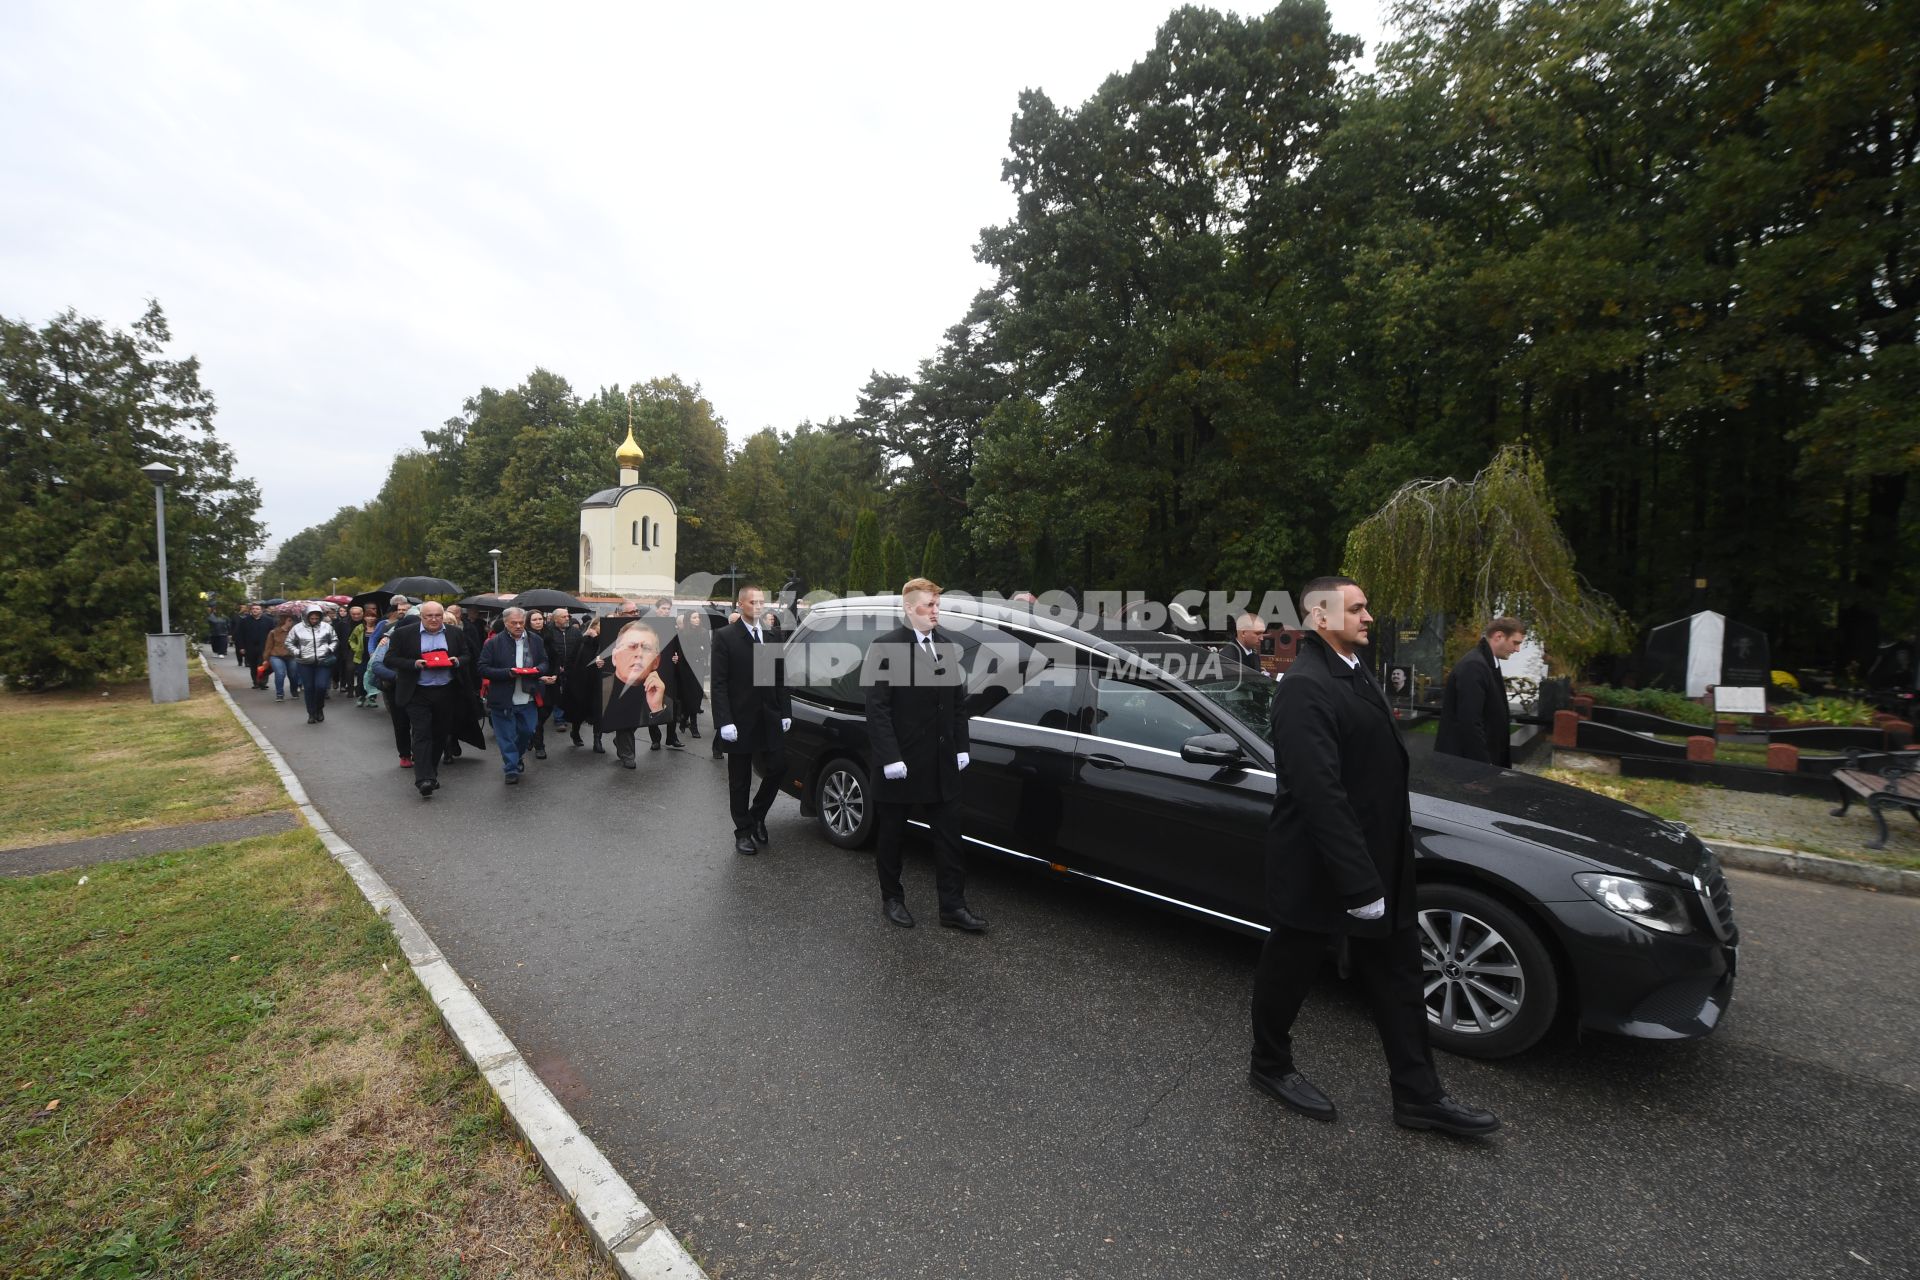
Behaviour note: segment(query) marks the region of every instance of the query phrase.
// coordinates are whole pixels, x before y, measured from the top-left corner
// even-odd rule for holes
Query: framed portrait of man
[[[601,621],[600,645],[602,696],[599,726],[604,732],[667,723],[670,717],[667,679],[661,670],[663,652],[673,635],[673,619],[649,617],[609,617]]]

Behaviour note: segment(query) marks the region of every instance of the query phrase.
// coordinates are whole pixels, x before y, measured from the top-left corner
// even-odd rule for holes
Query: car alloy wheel
[[[1456,886],[1434,885],[1420,888],[1418,919],[1424,989],[1431,1039],[1436,1046],[1465,1056],[1496,1058],[1518,1053],[1536,1043],[1550,1026],[1558,1001],[1557,980],[1550,956],[1534,930],[1516,913],[1490,896]]]
[[[822,773],[817,791],[817,809],[823,833],[830,842],[842,848],[856,848],[865,844],[872,827],[872,807],[866,775],[852,760],[840,759],[830,763]]]

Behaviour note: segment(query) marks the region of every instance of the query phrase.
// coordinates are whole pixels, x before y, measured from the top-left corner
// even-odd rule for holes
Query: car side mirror
[[[1189,738],[1182,745],[1181,758],[1188,763],[1226,767],[1232,767],[1244,763],[1246,756],[1239,743],[1228,734],[1212,733]]]

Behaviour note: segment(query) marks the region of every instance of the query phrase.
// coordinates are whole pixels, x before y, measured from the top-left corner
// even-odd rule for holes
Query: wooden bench
[[[1878,836],[1866,846],[1874,850],[1884,850],[1889,834],[1885,815],[1886,809],[1905,809],[1920,820],[1920,758],[1885,763],[1885,756],[1873,764],[1862,763],[1857,752],[1852,752],[1845,767],[1835,770],[1833,776],[1839,791],[1840,805],[1831,811],[1831,817],[1844,815],[1856,797],[1864,799],[1878,826]]]

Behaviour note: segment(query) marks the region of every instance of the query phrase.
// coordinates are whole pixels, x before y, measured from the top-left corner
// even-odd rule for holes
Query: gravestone
[[[1644,648],[1643,677],[1646,685],[1682,693],[1688,697],[1703,697],[1709,688],[1717,685],[1766,686],[1770,683],[1770,649],[1765,634],[1756,627],[1728,619],[1717,613],[1705,611],[1652,628]]]

